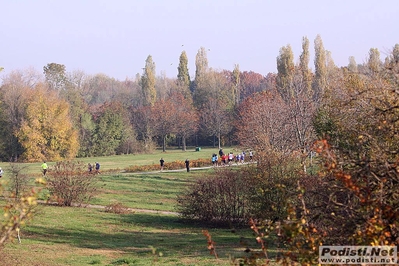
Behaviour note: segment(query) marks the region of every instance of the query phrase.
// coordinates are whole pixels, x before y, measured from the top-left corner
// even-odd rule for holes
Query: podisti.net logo
[[[363,263],[372,264],[398,264],[397,255],[397,246],[319,246],[319,264],[359,264]]]

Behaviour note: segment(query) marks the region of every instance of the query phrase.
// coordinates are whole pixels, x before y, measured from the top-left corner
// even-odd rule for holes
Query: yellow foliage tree
[[[16,135],[25,150],[22,155],[22,159],[31,162],[45,160],[51,160],[70,159],[76,156],[79,147],[78,136],[77,132],[73,128],[69,113],[69,104],[63,100],[59,99],[55,93],[44,88],[43,85],[38,85],[35,89],[28,92],[29,100],[25,111],[24,120],[21,127]]]

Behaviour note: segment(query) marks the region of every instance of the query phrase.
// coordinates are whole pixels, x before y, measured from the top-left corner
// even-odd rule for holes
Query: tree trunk
[[[186,151],[186,140],[185,136],[182,136],[182,150],[185,151]]]
[[[218,148],[221,149],[221,142],[220,137],[221,139],[221,134],[219,130],[218,135]]]
[[[162,144],[163,147],[163,152],[167,151],[166,150],[166,135],[164,135],[163,138],[163,143],[162,141],[163,145]]]

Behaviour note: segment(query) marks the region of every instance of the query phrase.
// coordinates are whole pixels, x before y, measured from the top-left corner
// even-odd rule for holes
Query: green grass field
[[[122,170],[133,165],[144,165],[159,164],[160,157],[164,158],[166,164],[173,161],[183,161],[186,159],[193,160],[203,158],[211,160],[212,153],[218,152],[218,148],[202,148],[201,151],[195,151],[195,147],[187,147],[187,151],[183,151],[180,149],[168,149],[164,152],[157,150],[150,154],[137,154],[121,155],[98,157],[91,157],[75,159],[87,163],[92,163],[99,162],[101,166],[101,170],[107,171],[112,169],[117,170]],[[36,163],[24,163],[19,164],[21,168],[23,168],[24,173],[35,175],[41,175],[41,167],[42,162],[38,162]],[[0,165],[5,171],[7,177],[7,170],[9,173],[9,162],[1,162]],[[239,151],[233,147],[231,148],[223,148],[227,151]],[[56,162],[47,162],[50,169]]]
[[[34,219],[21,229],[21,245],[15,240],[0,251],[0,265],[20,266],[37,265],[43,266],[64,265],[231,265],[233,258],[248,255],[244,251],[247,245],[254,250],[259,248],[249,228],[235,229],[233,233],[231,228],[220,229],[212,228],[197,224],[185,223],[176,215],[144,212],[138,211],[125,214],[106,213],[102,208],[59,207],[44,205],[39,205]],[[99,175],[99,192],[89,204],[105,206],[117,202],[131,208],[173,212],[176,206],[176,197],[193,179],[202,177],[213,169],[188,172],[165,172],[143,174],[121,173]],[[104,169],[122,169],[132,164],[143,164],[158,163],[160,156],[167,162],[176,160],[208,158],[218,149],[203,149],[199,152],[191,151],[183,152],[175,150],[164,153],[160,152],[148,155],[130,155],[83,159],[91,162],[99,161]],[[210,254],[207,248],[207,240],[201,230],[207,230],[211,233],[219,259]],[[40,164],[30,164],[23,170],[32,175]],[[273,248],[273,240],[269,243]],[[3,179],[7,180],[7,173]],[[275,252],[272,247],[271,252]]]

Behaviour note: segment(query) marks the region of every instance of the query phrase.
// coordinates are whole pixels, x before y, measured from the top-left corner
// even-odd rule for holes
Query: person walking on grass
[[[2,175],[3,177],[4,172],[0,166],[0,178],[2,178]]]
[[[185,163],[187,171],[188,173],[190,170],[189,165],[190,163],[188,159],[188,157],[185,161]]]
[[[164,160],[162,157],[160,160],[160,171],[163,171],[164,165]]]
[[[44,176],[46,176],[47,171],[48,167],[47,163],[46,162],[45,160],[41,166],[43,175]]]

